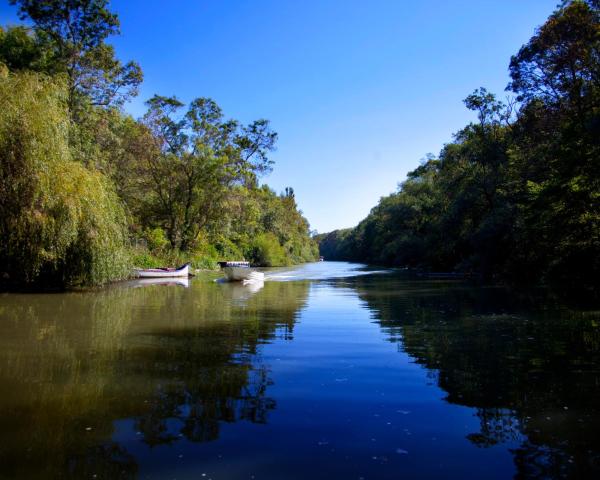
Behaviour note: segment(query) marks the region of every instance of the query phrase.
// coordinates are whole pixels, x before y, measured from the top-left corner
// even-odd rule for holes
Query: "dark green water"
[[[497,478],[600,478],[600,312],[565,306],[545,295],[518,295],[499,288],[479,288],[456,282],[411,280],[395,272],[366,271],[356,265],[326,262],[270,272],[262,288],[219,283],[200,277],[187,286],[126,284],[88,293],[0,295],[0,478],[300,479]]]

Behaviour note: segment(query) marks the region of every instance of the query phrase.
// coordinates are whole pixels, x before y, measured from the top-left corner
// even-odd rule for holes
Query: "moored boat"
[[[243,261],[223,261],[218,264],[229,281],[256,282],[260,282],[264,281],[264,274],[255,270],[255,269],[251,267],[249,262]]]
[[[189,263],[188,263],[176,268],[165,268],[143,269],[135,269],[136,275],[141,278],[159,278],[182,277],[189,277]]]

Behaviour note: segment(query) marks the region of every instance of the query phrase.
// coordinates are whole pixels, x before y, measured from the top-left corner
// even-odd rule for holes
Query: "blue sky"
[[[294,187],[299,205],[315,230],[322,232],[356,225],[383,196],[391,193],[428,152],[438,153],[443,144],[452,140],[452,134],[474,118],[463,106],[462,99],[482,85],[504,98],[510,58],[554,9],[559,0],[360,0],[170,0],[113,0],[110,7],[120,15],[122,35],[111,39],[121,60],[137,59],[144,71],[145,80],[139,97],[125,107],[137,118],[144,112],[143,102],[155,93],[174,95],[185,101],[204,95],[218,101],[227,116],[246,122],[266,117],[279,134],[274,171],[263,180],[279,192],[287,186]],[[0,23],[18,23],[15,8],[0,2]]]

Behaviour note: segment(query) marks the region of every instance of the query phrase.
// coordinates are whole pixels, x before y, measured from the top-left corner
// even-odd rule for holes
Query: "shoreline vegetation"
[[[600,3],[596,0],[566,0],[547,20],[529,41],[511,58],[509,68],[511,80],[506,89],[511,94],[504,103],[482,87],[464,99],[465,106],[477,114],[477,120],[456,133],[452,142],[445,145],[438,156],[430,155],[399,186],[397,192],[384,197],[356,227],[318,235],[320,254],[330,260],[346,260],[425,271],[455,272],[472,275],[485,281],[521,285],[554,285],[573,292],[598,294],[600,270]]]
[[[308,223],[298,208],[292,187],[279,195],[259,180],[273,168],[270,153],[276,148],[277,135],[264,118],[245,125],[226,117],[213,99],[198,97],[186,105],[175,97],[156,95],[146,102],[147,112],[138,120],[125,113],[122,107],[127,100],[136,95],[143,79],[142,68],[135,62],[122,63],[105,39],[120,32],[118,17],[107,9],[107,1],[11,0],[27,25],[0,27],[0,261],[0,288],[30,288],[57,289],[99,285],[129,277],[132,268],[191,262],[194,268],[216,268],[216,261],[225,258],[244,258],[261,266],[284,266],[318,259],[318,246],[311,236]]]

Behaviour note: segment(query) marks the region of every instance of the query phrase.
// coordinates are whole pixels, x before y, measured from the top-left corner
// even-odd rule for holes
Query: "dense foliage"
[[[127,271],[127,256],[125,250],[125,217],[123,208],[110,182],[98,172],[87,169],[73,156],[68,144],[70,123],[64,100],[66,93],[64,86],[33,74],[21,74],[0,79],[0,157],[0,261],[3,272],[14,281],[24,283],[43,281],[58,286],[76,283],[101,283],[111,279],[123,277]]]
[[[137,121],[120,110],[125,100],[136,94],[143,75],[137,62],[120,63],[106,39],[119,31],[118,17],[107,9],[107,0],[12,0],[22,18],[31,21],[34,27],[17,26],[0,28],[0,230],[0,271],[2,283],[59,286],[102,283],[125,276],[131,267],[191,261],[197,266],[214,266],[217,259],[246,259],[262,265],[281,265],[314,260],[318,254],[316,243],[310,238],[308,223],[297,208],[292,188],[279,195],[260,183],[260,177],[272,169],[271,153],[278,137],[264,118],[245,125],[227,118],[212,99],[196,98],[187,108],[176,98],[156,95],[147,102],[148,112]]]
[[[446,145],[437,158],[432,156],[411,172],[396,192],[384,198],[356,228],[320,236],[321,254],[330,259],[347,259],[416,268],[470,272],[491,279],[568,284],[574,287],[595,287],[600,270],[600,8],[598,2],[573,0],[560,7],[510,61],[510,90],[515,95],[507,106],[483,88],[466,97],[465,105],[477,113],[478,121],[468,125],[456,134],[453,142]]]

